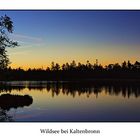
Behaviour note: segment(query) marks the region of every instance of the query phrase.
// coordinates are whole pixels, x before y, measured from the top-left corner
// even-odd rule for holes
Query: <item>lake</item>
[[[15,100],[15,104],[11,103],[10,99],[5,100],[3,104],[0,104],[0,121],[12,121],[36,122],[40,121],[47,122],[55,122],[64,121],[68,122],[72,121],[76,122],[80,121],[85,122],[112,121],[140,121],[140,83],[131,81],[132,82],[122,82],[118,80],[114,82],[110,81],[111,82],[93,81],[84,81],[78,82],[80,81],[70,82],[66,81],[54,82],[48,81],[50,82],[44,81],[18,81],[4,82],[0,82],[0,99],[3,94],[18,95],[29,95],[33,100],[29,103],[20,105],[20,100],[18,105]]]

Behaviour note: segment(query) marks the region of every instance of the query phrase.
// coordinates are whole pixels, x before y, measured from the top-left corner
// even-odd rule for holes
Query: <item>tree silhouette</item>
[[[102,79],[135,79],[140,80],[140,62],[136,61],[137,62],[132,63],[129,61],[125,61],[122,63],[121,64],[117,63],[113,64],[109,64],[105,66],[100,65],[102,64],[95,65],[97,64],[93,64],[88,61],[87,62],[86,64],[83,64],[79,62],[77,63],[74,61],[70,62],[72,63],[65,62],[67,63],[61,65],[58,63],[52,62],[52,63],[51,67],[47,67],[46,69],[40,68],[36,68],[25,70],[21,68],[14,69],[10,67],[6,69],[2,70],[0,70],[0,80],[45,80],[50,80],[54,81],[63,80],[84,80],[91,79],[89,80]]]
[[[136,69],[140,69],[140,62],[136,61],[134,65],[134,66]]]
[[[128,61],[127,66],[128,64],[128,69],[131,70],[132,69],[132,65],[129,60]]]
[[[13,33],[13,23],[10,18],[10,16],[9,18],[6,14],[5,16],[1,16],[0,19],[0,69],[4,69],[7,68],[7,67],[9,63],[9,59],[6,53],[7,52],[6,49],[8,47],[13,47],[18,46],[18,43],[10,39],[8,36],[9,33]]]
[[[16,109],[20,107],[21,108],[25,107],[23,106],[28,106],[32,104],[33,103],[33,99],[32,97],[28,95],[23,95],[25,96],[21,95],[17,95],[7,94],[4,94],[0,95],[0,122],[9,121],[14,121],[14,120],[13,116],[8,114],[8,111],[12,108]]]
[[[122,64],[122,69],[125,70],[126,70],[127,66],[127,64],[125,60]]]

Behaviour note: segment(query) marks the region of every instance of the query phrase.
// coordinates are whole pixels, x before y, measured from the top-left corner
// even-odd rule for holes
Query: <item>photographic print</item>
[[[3,122],[140,122],[140,67],[140,10],[0,10],[0,121]]]

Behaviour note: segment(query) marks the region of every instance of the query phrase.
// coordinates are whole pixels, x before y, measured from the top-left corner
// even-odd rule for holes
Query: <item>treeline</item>
[[[1,69],[0,72],[0,80],[50,80],[54,81],[61,80],[85,80],[104,79],[140,79],[140,62],[136,61],[136,62],[132,64],[130,61],[124,61],[123,63],[119,64],[120,63],[110,64],[108,65],[103,67],[100,63],[99,65],[97,60],[95,64],[91,64],[88,60],[86,64],[76,63],[74,60],[70,63],[66,63],[62,65],[61,66],[57,63],[52,62],[51,67],[46,68],[46,69],[41,68],[37,69],[31,69],[25,70],[21,68],[16,69],[12,69],[11,67],[5,69]]]

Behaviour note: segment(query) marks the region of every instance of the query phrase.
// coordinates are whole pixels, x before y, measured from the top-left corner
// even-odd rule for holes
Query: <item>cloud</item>
[[[20,34],[13,34],[13,37],[21,39],[25,39],[33,41],[38,41],[38,42],[42,41],[42,38],[29,36]]]
[[[38,48],[43,46],[47,46],[47,44],[45,40],[39,37],[27,36],[28,35],[17,34],[13,34],[9,36],[11,37],[10,38],[18,42],[20,46],[13,48],[15,49],[11,48],[7,48],[8,53],[11,55],[20,55],[27,54],[33,52],[34,49],[38,49]]]
[[[43,39],[39,37],[30,36],[26,35],[18,34],[12,34],[11,37],[12,39],[17,41],[18,42],[22,44],[20,45],[25,44],[39,45],[46,44],[46,41]]]
[[[14,55],[23,54],[27,54],[32,52],[34,50],[31,48],[35,48],[32,46],[21,46],[23,47],[20,46],[13,49],[14,48],[7,48],[7,50],[9,54],[10,55]]]

